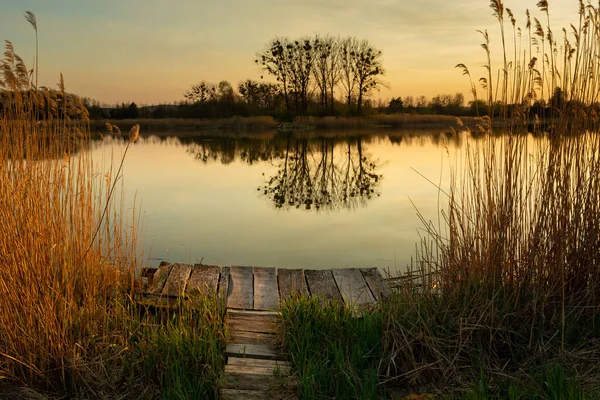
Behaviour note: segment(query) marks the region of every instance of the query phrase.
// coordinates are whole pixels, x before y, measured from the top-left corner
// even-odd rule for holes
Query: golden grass
[[[88,150],[89,134],[85,108],[67,96],[61,79],[58,96],[59,103],[35,89],[28,79],[27,68],[9,44],[0,63],[2,72],[0,79],[3,96],[11,102],[5,102],[0,124],[0,378],[43,387],[67,387],[80,384],[97,373],[101,375],[102,365],[94,362],[107,348],[103,348],[104,339],[115,332],[115,302],[118,297],[131,292],[136,261],[135,233],[122,228],[120,217],[113,216],[115,201],[107,201],[108,186],[96,176]],[[105,206],[112,218],[100,226],[99,213]],[[106,183],[114,179],[108,172]]]

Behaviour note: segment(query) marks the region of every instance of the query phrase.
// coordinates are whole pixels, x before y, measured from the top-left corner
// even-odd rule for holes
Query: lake
[[[129,148],[124,165],[124,214],[131,213],[134,206],[139,213],[141,245],[145,265],[155,266],[161,261],[226,265],[248,265],[284,268],[305,268],[378,267],[393,273],[405,270],[414,256],[423,226],[417,212],[437,225],[439,204],[445,205],[447,201],[436,186],[448,189],[450,170],[464,149],[464,136],[437,131],[386,132],[378,130],[372,134],[358,133],[299,133],[189,134],[177,138],[177,132],[143,136]],[[103,175],[112,163],[118,163],[126,145],[125,140],[108,138],[94,143],[92,152],[97,171]]]

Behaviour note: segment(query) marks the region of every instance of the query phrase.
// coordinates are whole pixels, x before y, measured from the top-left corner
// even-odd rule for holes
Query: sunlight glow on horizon
[[[454,66],[459,63],[467,64],[474,78],[481,76],[485,55],[480,47],[481,37],[477,29],[490,31],[495,59],[499,59],[499,27],[486,1],[480,0],[425,0],[415,3],[388,1],[332,0],[324,4],[316,0],[275,2],[271,0],[259,0],[251,3],[235,0],[221,3],[184,0],[168,1],[116,0],[78,2],[74,0],[57,0],[52,3],[40,0],[0,1],[0,39],[12,41],[18,54],[31,66],[34,58],[35,34],[22,15],[28,9],[37,16],[40,39],[40,85],[55,87],[62,71],[68,91],[109,104],[134,101],[139,104],[169,103],[183,100],[183,93],[193,84],[203,80],[216,83],[227,79],[236,89],[239,82],[248,78],[260,80],[261,72],[253,62],[256,53],[274,36],[298,37],[317,34],[364,38],[382,51],[388,87],[373,93],[373,99],[424,95],[430,98],[438,94],[463,92],[467,101],[471,100],[468,81]],[[558,41],[560,28],[577,21],[577,0],[550,1],[551,23]],[[541,20],[546,20],[537,9],[535,0],[507,0],[504,6],[513,9],[518,25],[524,28],[526,7]],[[512,28],[506,23],[506,34],[512,44]],[[507,52],[512,55],[512,45]]]

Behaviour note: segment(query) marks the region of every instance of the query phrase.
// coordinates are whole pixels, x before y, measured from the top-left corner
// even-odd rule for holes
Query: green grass
[[[288,354],[297,378],[299,395],[304,399],[324,399],[328,398],[351,399],[373,399],[383,397],[383,392],[380,383],[378,368],[382,355],[382,314],[377,310],[363,313],[361,318],[356,318],[350,310],[336,305],[323,305],[316,299],[299,298],[288,300],[282,308],[282,314],[284,331],[283,340],[284,351]]]
[[[124,373],[131,380],[142,380],[145,385],[154,386],[162,399],[213,399],[217,397],[220,378],[224,365],[225,331],[223,322],[224,310],[223,302],[215,295],[198,297],[192,300],[182,300],[177,308],[171,311],[155,314],[148,312],[143,316],[130,321],[128,344],[128,349],[124,354]]]

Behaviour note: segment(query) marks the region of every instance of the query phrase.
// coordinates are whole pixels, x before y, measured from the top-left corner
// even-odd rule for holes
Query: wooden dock
[[[224,298],[226,306],[225,326],[229,334],[229,342],[226,347],[225,386],[222,391],[223,399],[274,399],[271,389],[277,384],[276,375],[287,376],[291,367],[278,348],[277,338],[280,333],[280,303],[289,297],[298,294],[320,299],[325,302],[337,302],[356,309],[368,307],[389,294],[390,289],[377,268],[320,270],[286,269],[235,266],[225,267],[204,265],[172,264],[163,263],[157,270],[145,271],[144,275],[148,278],[147,290],[144,295],[147,301],[159,305],[168,305],[179,297],[201,292],[213,292]]]

